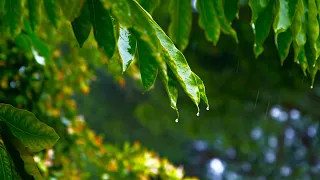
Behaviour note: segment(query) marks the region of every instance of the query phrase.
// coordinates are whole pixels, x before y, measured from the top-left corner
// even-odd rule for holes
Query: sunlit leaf
[[[29,18],[32,30],[35,31],[36,27],[40,24],[41,18],[41,12],[40,12],[41,10],[42,0],[38,1],[39,0],[28,0],[29,16]]]
[[[108,58],[112,57],[115,50],[115,46],[116,44],[114,36],[112,20],[110,14],[107,9],[104,8],[104,6],[101,1],[93,0],[88,0],[87,3],[89,8],[91,24],[92,24],[94,32],[94,36],[99,46],[104,48],[104,52],[105,51]]]
[[[220,35],[220,25],[215,11],[214,10],[214,5],[212,1],[202,0],[197,0],[197,8],[199,12],[199,25],[203,28],[205,32],[206,38],[214,43],[214,45],[216,45],[219,39]]]
[[[122,69],[123,73],[130,65],[134,59],[135,57],[137,42],[135,38],[128,29],[120,25],[119,28],[119,38],[117,44],[119,52],[121,59]]]
[[[23,5],[23,0],[8,0],[4,2],[6,3],[5,4],[4,11],[5,9],[5,14],[3,18],[4,24],[9,30],[12,36],[15,36],[19,34],[21,30],[22,23]],[[0,0],[2,1],[4,0]]]
[[[18,109],[10,105],[6,104],[0,104],[0,121],[4,122],[9,128],[12,134],[20,140],[29,150],[33,152],[37,152],[47,148],[51,147],[58,141],[59,137],[53,129],[37,119],[32,113],[27,111]]]
[[[58,22],[59,18],[58,20],[60,10],[59,6],[56,1],[57,0],[43,0],[46,13],[48,17],[48,18],[52,24],[56,27],[57,27]]]
[[[76,38],[80,46],[81,47],[82,47],[84,43],[89,36],[91,29],[91,25],[89,11],[87,4],[85,4],[82,9],[80,16],[74,19],[71,24],[72,24],[73,31]]]
[[[173,42],[179,47],[179,49],[183,51],[187,46],[189,41],[189,37],[191,29],[192,21],[192,7],[190,2],[189,1],[181,0],[171,0],[169,9],[171,20],[168,33]]]

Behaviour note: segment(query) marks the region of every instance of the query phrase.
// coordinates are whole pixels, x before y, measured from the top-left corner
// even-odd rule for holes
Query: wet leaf
[[[38,1],[39,0],[28,0],[29,17],[30,22],[32,30],[35,31],[37,26],[40,24],[41,18],[41,12],[40,12],[41,10],[42,0]]]
[[[130,65],[134,59],[135,57],[137,42],[135,38],[130,31],[126,28],[120,25],[119,26],[119,36],[117,44],[119,52],[119,54],[121,58],[122,71],[124,72]]]
[[[89,10],[87,4],[85,4],[82,9],[80,16],[74,19],[74,21],[72,21],[72,25],[73,31],[78,42],[80,46],[81,48],[87,39],[89,36],[91,29],[91,23],[90,19]]]
[[[206,94],[205,90],[205,86],[203,82],[199,76],[198,76],[194,73],[193,73],[196,79],[199,89],[200,93],[200,98],[206,103],[208,110],[209,108],[209,104]]]
[[[224,0],[223,2],[225,15],[228,21],[231,22],[236,18],[238,18],[239,8],[240,6],[239,2],[240,4],[239,0]]]
[[[93,0],[88,0],[87,3],[89,8],[91,24],[92,24],[94,32],[94,36],[99,46],[104,48],[104,52],[105,51],[108,58],[112,57],[115,50],[116,43],[115,41],[113,27],[112,20],[110,14],[107,9],[104,8],[104,6],[101,1]]]
[[[146,91],[150,89],[152,87],[156,80],[158,72],[158,68],[156,62],[157,62],[155,58],[152,54],[152,52],[144,41],[140,40],[138,43],[139,47],[138,49],[139,55],[140,71],[141,75],[142,83]]]
[[[263,52],[264,48],[263,49],[263,44],[268,35],[270,31],[272,21],[273,11],[273,0],[267,1],[268,0],[263,1],[259,1],[260,3],[254,0],[250,0],[249,4],[251,8],[253,16],[252,17],[252,25],[255,37],[255,41],[254,48],[255,56],[257,57]]]
[[[283,62],[286,58],[288,56],[292,40],[292,32],[289,30],[287,30],[287,31],[279,33],[276,37],[276,47],[277,47],[281,62],[282,65],[283,63]]]
[[[310,60],[314,63],[312,64],[316,64],[316,61],[319,56],[319,51],[317,47],[317,41],[319,34],[319,26],[318,17],[318,13],[315,0],[308,0],[307,7],[308,5],[308,28],[307,35],[309,42],[310,40],[311,51],[314,55],[311,57],[314,59]]]
[[[5,1],[5,5],[4,10],[5,8],[5,14],[3,18],[4,24],[4,26],[8,28],[11,35],[14,36],[18,35],[20,33],[22,24],[23,5],[23,0],[11,0],[9,1]]]
[[[58,20],[60,10],[59,6],[56,1],[57,0],[43,0],[46,13],[48,17],[48,18],[53,25],[57,28],[58,22],[59,18]]]
[[[191,31],[192,19],[192,7],[190,2],[185,0],[171,0],[169,9],[171,20],[168,33],[173,42],[179,47],[179,49],[183,51],[187,46],[189,41],[189,36]]]
[[[32,113],[27,111],[18,109],[10,105],[6,104],[0,104],[0,121],[4,122],[9,128],[12,134],[20,140],[29,150],[33,152],[37,152],[47,148],[51,147],[58,141],[59,137],[53,129],[37,119]]]
[[[219,39],[220,35],[220,25],[215,12],[213,9],[214,9],[214,5],[212,1],[204,0],[197,0],[197,8],[199,12],[199,25],[204,29],[206,37],[209,41],[211,41],[216,45]]]

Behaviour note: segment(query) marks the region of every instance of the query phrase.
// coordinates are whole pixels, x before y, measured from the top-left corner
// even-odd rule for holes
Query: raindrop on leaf
[[[313,85],[311,85],[310,88],[313,89]]]
[[[178,123],[179,121],[179,119],[176,119],[175,122]]]
[[[200,113],[199,112],[195,115],[200,116]]]
[[[205,109],[208,111],[209,111],[209,106]]]

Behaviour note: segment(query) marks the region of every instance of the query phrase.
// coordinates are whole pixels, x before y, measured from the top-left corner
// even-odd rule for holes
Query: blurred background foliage
[[[318,127],[320,91],[319,81],[317,77],[312,89],[310,77],[303,76],[302,68],[293,63],[294,54],[292,49],[282,67],[271,31],[264,45],[264,52],[256,59],[253,51],[254,37],[251,25],[251,12],[246,2],[242,2],[238,19],[234,20],[233,27],[237,32],[239,44],[230,36],[222,35],[216,46],[207,41],[204,32],[198,25],[198,13],[194,6],[192,29],[190,35],[190,43],[183,52],[190,66],[204,81],[210,104],[210,110],[206,112],[206,107],[202,104],[199,118],[192,103],[186,94],[180,93],[178,104],[180,115],[179,122],[175,121],[176,114],[168,105],[168,98],[160,82],[156,82],[151,91],[143,94],[144,91],[136,63],[132,64],[126,74],[122,75],[121,68],[115,59],[108,59],[97,47],[91,33],[83,48],[79,48],[69,23],[59,23],[57,29],[44,20],[40,26],[37,35],[42,39],[36,39],[32,32],[27,30],[28,37],[21,34],[15,40],[3,34],[0,40],[0,101],[31,111],[39,118],[55,129],[61,138],[53,148],[35,155],[34,158],[46,179],[158,179],[181,179],[184,171],[187,176],[195,176],[201,179],[255,179],[259,180],[270,179],[316,179],[320,176],[319,135]],[[154,10],[153,18],[164,30],[168,30],[170,21],[169,12],[169,0],[162,0],[161,5]],[[34,37],[33,41],[49,45],[36,47],[49,61],[45,61],[27,42],[29,37]]]

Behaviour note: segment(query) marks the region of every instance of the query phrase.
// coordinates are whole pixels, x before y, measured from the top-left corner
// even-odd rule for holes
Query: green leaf
[[[42,180],[44,179],[41,174],[38,168],[36,163],[35,163],[33,158],[29,153],[23,144],[16,138],[11,135],[10,140],[10,142],[17,151],[19,152],[20,156],[20,157],[24,163],[24,168],[25,172],[32,176],[35,180]]]
[[[80,16],[74,19],[71,24],[72,24],[73,31],[76,38],[80,46],[81,47],[82,47],[84,43],[89,36],[91,29],[91,25],[89,11],[87,4],[85,4],[82,9]]]
[[[192,22],[192,6],[190,2],[189,1],[181,0],[171,0],[170,2],[170,6],[169,10],[171,19],[171,22],[169,26],[169,30],[168,33],[173,42],[179,47],[179,49],[183,51],[187,46],[188,45]]]
[[[198,76],[194,73],[193,73],[195,77],[199,88],[200,94],[201,99],[205,102],[207,106],[207,110],[209,110],[209,103],[206,95],[205,88],[204,84],[200,77]]]
[[[44,5],[46,13],[48,17],[48,18],[53,25],[57,28],[58,24],[58,21],[60,9],[56,1],[57,0],[44,0]]]
[[[263,52],[264,48],[263,49],[263,44],[268,35],[270,31],[272,21],[273,11],[273,0],[267,1],[268,0],[263,1],[259,1],[259,2],[254,0],[250,0],[249,3],[250,6],[252,11],[252,25],[255,37],[254,52],[256,57],[257,57]]]
[[[275,34],[277,35],[278,34],[281,32],[285,32],[291,25],[294,17],[298,0],[277,0],[276,2],[275,15],[276,13],[275,18],[273,26]]]
[[[4,21],[4,25],[6,28],[7,26],[9,30],[11,35],[14,36],[18,35],[20,33],[22,24],[23,5],[23,0],[9,0],[5,1],[5,14],[3,19]]]
[[[315,0],[308,0],[307,7],[308,5],[308,32],[307,30],[308,39],[310,42],[312,53],[314,54],[312,57],[311,61],[313,62],[312,67],[316,64],[316,60],[318,59],[319,55],[319,51],[317,47],[317,40],[319,36],[319,26],[318,17],[318,13]]]
[[[240,18],[238,16],[240,5],[240,4],[239,0],[223,0],[224,9],[225,15],[228,21],[231,22],[236,18]]]
[[[137,42],[135,38],[132,34],[126,27],[119,25],[119,37],[117,45],[118,45],[119,54],[121,58],[122,71],[124,72],[130,65],[134,59],[135,57]]]
[[[68,19],[67,20],[73,21],[79,15],[82,8],[85,2],[85,0],[57,0],[58,4],[59,3],[64,16]]]
[[[0,139],[0,179],[5,180],[11,180],[13,179],[13,175],[11,167],[12,167],[10,160],[10,156],[9,158],[8,153],[6,149],[6,148],[2,139]]]
[[[28,0],[29,17],[30,22],[32,30],[35,31],[37,26],[40,24],[41,18],[41,14],[40,9],[42,4],[42,0],[38,1],[40,0]]]
[[[59,137],[53,129],[37,119],[33,113],[24,110],[18,109],[10,105],[6,104],[0,104],[0,121],[4,122],[9,128],[12,134],[20,140],[29,150],[33,152],[37,152],[47,148],[51,147],[58,141]]]
[[[151,14],[152,14],[156,7],[158,7],[160,3],[160,0],[137,0],[140,5],[148,12]]]
[[[289,30],[287,30],[287,31],[279,33],[276,37],[276,47],[277,47],[281,62],[282,65],[284,61],[288,55],[290,48],[290,47],[292,40],[292,32]]]
[[[225,15],[225,14],[222,2],[221,0],[213,0],[213,5],[214,9],[213,9],[216,13],[218,21],[219,21],[221,30],[226,34],[228,34],[232,36],[238,44],[237,32],[231,27],[231,22],[229,22]]]
[[[214,9],[214,5],[212,1],[210,0],[197,0],[197,4],[196,5],[199,12],[199,25],[204,29],[206,37],[209,41],[212,41],[214,45],[216,45],[219,39],[220,35],[220,25],[215,12],[213,9]]]
[[[147,91],[152,87],[156,80],[158,72],[157,61],[152,54],[152,52],[148,46],[148,44],[141,40],[139,41],[138,42],[138,51],[139,55],[140,71],[141,75],[142,83],[146,91]]]
[[[104,7],[104,6],[101,1],[97,0],[88,0],[87,3],[89,8],[91,24],[92,24],[94,31],[94,36],[99,46],[104,48],[104,52],[105,51],[108,58],[111,58],[113,55],[115,50],[116,42],[115,42],[113,26],[111,17],[108,11]]]

